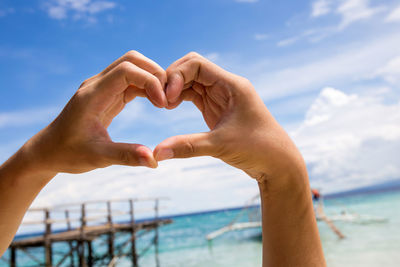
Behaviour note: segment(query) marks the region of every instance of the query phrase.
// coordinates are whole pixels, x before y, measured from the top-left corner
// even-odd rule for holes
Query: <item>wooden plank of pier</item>
[[[126,224],[113,224],[112,228],[109,224],[90,226],[86,226],[84,229],[85,237],[82,238],[85,240],[90,240],[97,236],[110,233],[114,230],[120,232],[132,232],[132,225],[129,223]],[[81,232],[80,228],[58,233],[53,233],[47,237],[52,243],[57,242],[61,242],[77,240],[81,240]],[[37,246],[43,246],[45,243],[45,236],[37,236],[39,237],[34,237],[18,240],[13,241],[11,246],[16,248],[20,247]],[[169,219],[164,219],[162,220],[145,222],[137,223],[134,226],[136,232],[140,230],[151,229],[173,222]]]
[[[70,266],[74,266],[74,253],[79,261],[79,266],[85,266],[89,267],[94,266],[99,258],[98,256],[94,257],[92,241],[103,235],[108,235],[107,243],[108,249],[105,256],[100,257],[101,264],[104,265],[103,259],[110,261],[105,265],[113,266],[120,257],[130,255],[122,253],[122,248],[131,243],[130,253],[133,266],[138,266],[138,258],[143,254],[136,251],[136,246],[137,232],[143,230],[146,234],[153,230],[155,235],[149,246],[154,245],[156,253],[156,266],[159,266],[158,257],[158,227],[171,223],[172,219],[163,219],[159,218],[159,198],[140,200],[141,199],[114,200],[73,204],[70,206],[75,206],[79,205],[81,209],[68,209],[68,205],[64,205],[58,207],[38,209],[32,209],[31,212],[44,212],[44,221],[25,222],[24,224],[34,224],[43,223],[45,230],[42,235],[14,240],[10,246],[10,266],[17,266],[17,260],[16,251],[20,250],[29,256],[33,256],[27,249],[31,247],[44,247],[44,264],[35,257],[35,261],[42,266],[60,266],[68,258],[70,258]],[[154,201],[154,217],[148,220],[139,222],[135,220],[134,211],[134,203],[140,201]],[[52,245],[58,242],[66,242],[69,246],[69,250],[58,262],[54,262],[53,256]],[[95,209],[90,211],[101,212],[106,212],[106,214],[94,217],[87,217],[86,212],[86,205],[99,204],[106,204],[106,209]],[[131,235],[127,242],[121,247],[116,248],[115,243],[115,237],[117,232],[126,232]],[[123,211],[113,212],[111,205],[112,202],[125,202],[127,201],[129,205],[129,211]],[[52,223],[66,223],[66,231],[55,232],[52,228]],[[61,212],[65,215],[65,219],[51,219],[51,212]],[[119,222],[113,218],[122,215],[130,215],[130,220],[126,222]],[[70,210],[79,211],[80,215],[79,219],[70,217]],[[71,221],[76,221],[80,221],[80,226],[72,229]],[[95,222],[91,225],[86,224],[88,221]],[[103,220],[106,219],[106,224]]]

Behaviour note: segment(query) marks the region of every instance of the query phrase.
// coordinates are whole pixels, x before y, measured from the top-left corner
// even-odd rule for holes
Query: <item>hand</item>
[[[99,74],[85,81],[60,114],[52,123],[29,141],[23,148],[35,159],[36,167],[53,172],[79,173],[116,164],[135,166],[141,165],[155,168],[157,164],[150,149],[142,145],[136,144],[114,143],[106,130],[115,116],[119,114],[127,103],[131,101],[137,96],[146,96],[156,107],[166,107],[167,101],[163,89],[166,82],[166,73],[159,65],[137,52],[130,51]]]
[[[202,113],[204,119],[211,131],[208,132],[170,137],[159,144],[154,151],[155,159],[160,160],[172,158],[183,158],[209,155],[220,159],[233,166],[243,170],[258,181],[261,200],[263,236],[263,266],[325,266],[325,263],[311,200],[307,171],[303,160],[299,152],[288,136],[271,115],[249,81],[224,70],[194,52],[173,63],[167,70],[168,82],[166,93],[169,104],[167,108],[173,108],[179,105],[184,100],[192,101]]]
[[[60,114],[52,123],[32,138],[19,150],[0,167],[0,257],[6,249],[14,236],[27,209],[37,195],[48,182],[59,172],[79,173],[116,164],[135,166],[140,165],[156,168],[157,164],[150,149],[142,145],[134,144],[114,143],[106,130],[115,116],[121,112],[125,105],[137,96],[146,96],[156,107],[166,107],[167,101],[163,89],[167,79],[165,71],[155,63],[137,52],[129,52],[99,74],[85,81]]]
[[[288,136],[271,115],[261,99],[258,95],[250,82],[246,79],[230,73],[224,70],[196,53],[189,54],[175,62],[167,69],[168,83],[166,93],[169,104],[168,108],[175,108],[184,100],[192,101],[202,113],[204,119],[211,131],[210,132],[193,134],[172,137],[165,140],[156,147],[154,153],[156,159],[160,161],[171,158],[183,158],[209,155],[220,159],[233,166],[243,170],[260,182],[283,173],[290,173],[290,170],[302,168],[304,171],[304,163],[298,151]]]

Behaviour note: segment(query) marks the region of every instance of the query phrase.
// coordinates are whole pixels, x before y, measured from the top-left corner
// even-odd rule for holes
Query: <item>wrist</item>
[[[49,182],[57,173],[57,172],[51,169],[49,164],[48,164],[45,156],[46,150],[40,137],[42,135],[42,131],[29,140],[11,157],[3,164],[2,168],[2,172],[12,179],[13,183],[20,183],[33,185],[34,184],[38,184],[39,186],[43,186]]]
[[[306,196],[307,200],[310,193],[309,181],[307,169],[303,159],[299,153],[296,153],[294,157],[290,160],[285,161],[283,160],[278,163],[273,164],[273,168],[264,169],[260,168],[255,178],[258,182],[261,192],[275,197],[288,199],[293,198],[297,199],[302,196]]]
[[[18,152],[21,161],[23,161],[26,165],[26,169],[30,172],[36,175],[55,175],[58,173],[54,167],[51,163],[49,159],[52,157],[51,152],[57,149],[55,147],[48,149],[49,145],[51,148],[51,140],[48,138],[44,138],[43,136],[47,130],[43,130],[34,136],[24,144]]]
[[[24,169],[32,175],[37,176],[47,176],[52,175],[54,176],[58,173],[54,170],[52,170],[45,157],[42,152],[45,152],[36,148],[28,142],[16,153],[18,160],[24,167]]]
[[[47,170],[37,163],[32,154],[28,151],[25,146],[22,147],[0,167],[0,183],[10,186],[14,188],[23,188],[28,187],[33,190],[36,188],[39,190],[47,184],[57,173]]]

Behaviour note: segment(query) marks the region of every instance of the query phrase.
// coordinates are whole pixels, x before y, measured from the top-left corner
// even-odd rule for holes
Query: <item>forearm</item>
[[[2,165],[0,167],[0,256],[3,254],[11,242],[17,230],[26,211],[42,188],[56,175],[56,173],[44,171],[42,167],[38,164],[34,157],[35,157],[34,152],[29,149],[29,142]]]
[[[163,87],[167,79],[165,71],[154,62],[137,52],[129,52],[117,60],[102,72],[85,81],[67,104],[61,113],[51,124],[29,140],[19,151],[0,167],[0,255],[2,255],[10,243],[27,209],[41,190],[58,172],[71,173],[84,173],[98,168],[102,168],[117,164],[131,166],[145,166],[155,168],[157,164],[150,149],[140,144],[120,143],[113,142],[106,130],[114,118],[120,113],[127,103],[133,100],[136,96],[145,95],[158,107],[166,106],[166,99]]]
[[[277,177],[267,177],[264,181],[259,184],[262,207],[263,241],[263,266],[325,266],[325,262],[314,213],[310,192],[307,173],[304,166],[299,166],[297,169],[289,170],[284,174]],[[279,182],[275,184],[271,181],[279,179]]]

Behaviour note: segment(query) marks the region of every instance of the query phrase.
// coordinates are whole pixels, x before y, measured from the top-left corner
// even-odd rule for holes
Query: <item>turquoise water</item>
[[[319,223],[320,233],[328,265],[332,267],[341,266],[350,266],[354,267],[363,266],[400,266],[400,191],[347,197],[326,201],[326,213],[331,214],[340,212],[344,205],[350,211],[368,215],[387,218],[388,222],[382,223],[360,224],[336,222],[337,227],[346,235],[346,239],[342,240],[337,240],[324,223]]]
[[[336,226],[347,236],[344,240],[339,240],[323,222],[318,222],[318,224],[328,266],[347,266],[351,267],[364,266],[400,266],[400,191],[343,197],[325,200],[325,210],[328,215],[340,214],[344,208],[349,212],[378,217],[387,218],[387,222],[373,223],[367,223],[335,222]],[[261,251],[262,247],[259,229],[228,233],[210,243],[205,240],[205,235],[225,225],[238,215],[238,210],[209,213],[183,216],[174,218],[174,223],[160,229],[159,261],[161,266],[248,266],[261,266]],[[150,248],[139,261],[140,266],[156,266],[154,248]],[[148,234],[141,238],[139,244],[139,250],[143,250],[154,235]],[[30,259],[20,254],[17,260],[22,266],[33,266]],[[96,253],[100,254],[107,249],[100,244],[103,240],[97,240]],[[131,266],[128,258],[121,258],[116,266]],[[43,251],[39,248],[32,252],[39,257],[43,256]],[[127,236],[120,235],[118,239],[120,244],[126,241]],[[65,250],[65,246],[58,245],[54,249],[60,251]],[[241,220],[246,221],[248,216],[243,216]],[[4,266],[0,261],[0,266]]]

